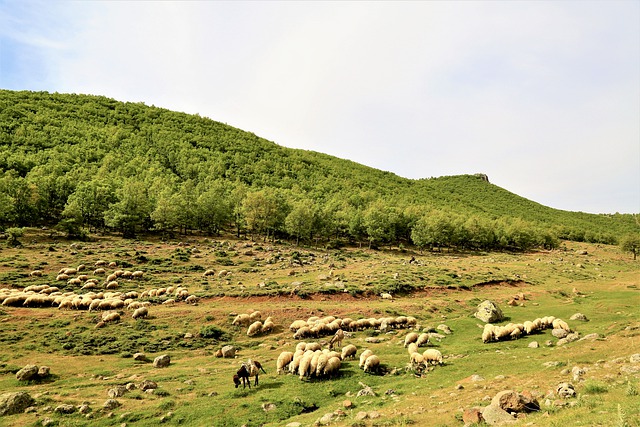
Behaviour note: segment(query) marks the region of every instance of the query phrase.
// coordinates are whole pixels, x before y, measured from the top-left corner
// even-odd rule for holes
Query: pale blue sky
[[[327,153],[412,178],[483,172],[494,184],[553,208],[596,213],[640,212],[640,1],[577,1],[279,2],[210,2],[0,1],[0,88],[97,94],[206,116],[251,132],[285,146]]]

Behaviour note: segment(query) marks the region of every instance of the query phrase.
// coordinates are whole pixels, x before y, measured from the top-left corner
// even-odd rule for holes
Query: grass
[[[0,390],[23,390],[38,398],[38,411],[62,425],[109,425],[153,426],[164,420],[168,425],[279,426],[296,420],[308,426],[325,414],[339,409],[346,414],[335,425],[398,426],[413,425],[458,426],[462,408],[474,406],[504,389],[529,390],[543,400],[558,383],[572,380],[562,371],[575,365],[588,367],[587,382],[574,384],[578,395],[574,407],[554,408],[527,415],[527,421],[539,426],[564,425],[619,425],[639,427],[640,409],[637,404],[638,376],[621,377],[617,359],[628,359],[638,348],[640,320],[638,280],[640,267],[612,247],[566,244],[565,249],[531,254],[414,254],[423,265],[407,264],[410,253],[343,248],[327,251],[295,248],[289,245],[252,245],[226,237],[224,242],[191,237],[184,242],[128,241],[102,235],[72,252],[68,244],[56,243],[56,257],[49,256],[47,236],[28,229],[25,248],[0,250],[2,286],[23,287],[54,282],[58,269],[103,259],[145,271],[144,281],[122,281],[119,291],[138,291],[179,284],[202,298],[197,305],[162,305],[163,297],[155,298],[148,319],[134,321],[125,310],[120,322],[95,330],[98,313],[41,308],[5,307],[0,308]],[[275,362],[280,352],[296,348],[287,326],[295,319],[331,315],[351,318],[413,315],[424,330],[435,330],[443,322],[454,332],[433,345],[445,355],[445,363],[418,377],[405,369],[409,358],[403,346],[404,329],[383,333],[367,330],[354,333],[344,342],[375,350],[390,375],[365,375],[354,361],[345,361],[336,379],[300,381],[297,376],[275,374]],[[564,319],[583,335],[596,332],[602,339],[548,347],[545,341],[557,341],[549,331],[512,341],[482,344],[478,320],[471,315],[478,303],[486,299],[495,300],[512,323],[551,315]],[[111,417],[100,409],[109,387],[147,379],[157,382],[160,388],[152,395],[135,389],[117,400],[122,404]],[[245,328],[231,326],[235,314],[258,310],[276,321],[275,333],[248,338]],[[234,389],[231,377],[246,358],[260,359],[266,369],[258,387]],[[15,372],[27,363],[51,366],[53,381],[23,384],[15,380]],[[91,421],[79,414],[63,415],[44,412],[43,407],[88,402],[93,410]],[[150,360],[163,353],[171,355],[172,364],[162,370],[132,359],[135,352],[145,352]],[[10,425],[38,425],[35,414],[20,414],[0,419]],[[239,359],[217,359],[212,354],[227,343],[238,347]],[[206,268],[231,271],[228,277],[201,277]],[[355,420],[356,413],[375,411],[383,415],[379,419]],[[377,396],[357,397],[362,383],[371,386]],[[506,304],[517,293],[525,293],[524,307]],[[28,272],[37,266],[45,270],[45,278],[29,277]],[[568,321],[576,311],[586,314],[590,322]],[[395,295],[393,302],[376,297],[383,289]],[[587,247],[589,256],[577,256],[575,249]],[[298,295],[290,295],[296,281],[301,283]],[[534,339],[541,345],[536,350],[527,347]],[[364,341],[372,336],[382,340],[374,344]],[[485,379],[472,382],[474,373]],[[350,409],[344,406],[345,399],[352,402]],[[547,368],[545,362],[558,362]]]

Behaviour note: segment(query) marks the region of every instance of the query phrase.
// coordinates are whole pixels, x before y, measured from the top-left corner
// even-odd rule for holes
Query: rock
[[[16,373],[16,379],[19,381],[28,381],[33,380],[38,378],[38,374],[39,370],[38,366],[29,364],[25,366]]]
[[[482,408],[469,408],[464,410],[462,419],[465,425],[474,425],[481,424],[484,420],[482,413]]]
[[[185,339],[191,339],[195,336],[191,333],[185,333],[184,338]]]
[[[136,387],[135,383],[127,383],[125,386],[125,388],[129,391],[131,391],[137,389],[137,385]]]
[[[327,425],[334,421],[334,420],[336,417],[337,416],[333,413],[328,413],[324,415],[317,421],[319,425]]]
[[[568,383],[564,382],[566,383],[561,383],[556,387],[556,391],[559,397],[564,398],[570,398],[575,396],[575,391],[574,386],[570,383]]]
[[[557,328],[559,329],[554,329],[552,330],[552,334],[555,338],[559,338],[560,339],[565,338],[568,334],[568,332],[566,330]]]
[[[113,399],[119,397],[121,397],[128,391],[126,387],[121,385],[118,385],[118,386],[111,388],[107,391],[108,397],[109,397]]]
[[[47,377],[50,375],[50,367],[46,366],[40,366],[38,370],[38,377],[42,378],[46,378]]]
[[[78,406],[77,409],[79,413],[85,415],[91,412],[91,409],[88,404],[85,404]]]
[[[222,350],[220,349],[218,349],[214,354],[215,357],[218,358],[222,358],[223,356]]]
[[[497,406],[506,411],[511,412],[522,412],[524,409],[524,403],[520,395],[516,392],[512,390],[507,390],[499,392],[495,395],[490,404]]]
[[[600,339],[600,335],[597,333],[590,333],[592,334],[588,334],[578,340],[579,341],[589,340],[593,340]]]
[[[435,329],[442,331],[443,333],[448,335],[452,333],[452,332],[449,326],[445,324],[441,324]]]
[[[367,412],[363,411],[361,411],[357,413],[355,417],[355,420],[360,421],[365,419],[369,417],[368,416]]]
[[[571,320],[585,321],[586,322],[590,320],[583,314],[581,313],[576,313],[570,317],[570,321]]]
[[[156,382],[149,380],[145,380],[139,384],[138,388],[143,391],[156,389],[158,386]]]
[[[11,415],[21,413],[25,411],[25,409],[34,404],[35,400],[26,392],[11,392],[0,395],[0,416]]]
[[[50,426],[54,426],[56,425],[56,421],[51,418],[47,417],[46,416],[43,420],[42,418],[41,424],[43,427]]]
[[[149,361],[144,353],[136,353],[133,355],[133,359],[136,361],[145,361],[143,362]]]
[[[525,412],[536,412],[540,410],[540,405],[537,399],[528,391],[523,391],[520,395],[522,402],[523,400]]]
[[[632,363],[640,363],[640,353],[636,354],[634,354],[630,356],[629,362]]]
[[[482,410],[482,416],[486,424],[491,425],[501,425],[515,423],[516,419],[507,412],[498,406],[491,404]]]
[[[170,356],[165,354],[157,357],[154,359],[153,366],[156,368],[163,368],[169,366],[170,362]]]
[[[372,419],[376,419],[381,417],[381,414],[377,411],[373,410],[375,411],[370,411],[368,414],[368,418]]]
[[[569,333],[567,336],[559,340],[558,339],[557,346],[561,346],[568,343],[573,342],[579,339],[580,337],[578,333]]]
[[[493,301],[486,300],[478,305],[476,313],[473,315],[480,320],[486,323],[495,323],[504,320],[504,316],[501,310]]]
[[[236,349],[234,346],[230,345],[225,345],[227,346],[222,347],[221,351],[222,353],[222,357],[227,358],[234,358],[236,354]]]
[[[640,366],[632,365],[625,365],[620,368],[620,372],[627,375],[634,375],[639,372],[640,372]]]
[[[470,380],[473,382],[483,381],[484,379],[483,377],[477,374],[475,374],[470,377]]]
[[[537,341],[533,341],[527,345],[529,346],[527,347],[532,348],[539,348],[539,343]]]
[[[114,399],[108,399],[103,405],[103,410],[106,411],[110,411],[122,405],[116,400]]]
[[[268,412],[273,410],[276,409],[276,405],[272,403],[263,403],[262,406],[263,411]]]
[[[65,414],[71,414],[75,412],[77,408],[73,405],[69,404],[63,404],[58,406],[54,409],[55,414],[56,413]]]
[[[343,403],[343,407],[348,409],[352,408],[353,405],[351,401],[349,400],[344,400]]]
[[[288,423],[285,427],[300,427],[303,425],[299,422],[290,422],[292,423]]]

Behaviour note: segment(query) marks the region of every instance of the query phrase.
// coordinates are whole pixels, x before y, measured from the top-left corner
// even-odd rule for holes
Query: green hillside
[[[555,210],[523,198],[472,175],[413,180],[320,153],[286,148],[258,136],[209,119],[136,103],[124,103],[100,96],[0,90],[0,229],[29,226],[56,226],[75,238],[96,230],[115,231],[131,237],[143,231],[170,234],[196,232],[217,234],[224,231],[263,237],[329,243],[363,243],[373,245],[416,244],[421,247],[451,247],[473,249],[528,249],[532,247],[557,245],[557,238],[614,244],[621,235],[640,230],[634,215],[596,215]]]

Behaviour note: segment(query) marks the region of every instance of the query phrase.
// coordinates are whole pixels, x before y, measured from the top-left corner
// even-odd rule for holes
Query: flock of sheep
[[[407,350],[410,358],[410,363],[412,368],[419,372],[423,371],[429,364],[443,364],[443,357],[440,351],[436,349],[427,349],[422,353],[419,352],[419,347],[427,346],[430,342],[430,333],[423,333],[419,334],[415,332],[410,332],[405,337],[404,342],[404,346]]]
[[[537,318],[532,321],[528,321],[516,324],[512,323],[502,326],[489,323],[485,324],[482,335],[482,341],[486,343],[508,339],[517,339],[524,335],[530,335],[548,329],[561,329],[569,333],[572,331],[568,324],[561,319],[551,316],[546,316],[541,318]]]
[[[293,338],[298,339],[317,338],[334,334],[339,330],[352,332],[375,328],[384,331],[395,328],[411,328],[415,327],[417,323],[417,319],[412,316],[405,316],[374,318],[364,318],[356,320],[349,318],[337,318],[333,316],[320,317],[314,316],[304,320],[294,320],[289,327],[290,331],[294,333]]]
[[[254,311],[249,314],[242,313],[236,316],[231,325],[248,327],[246,335],[252,337],[261,334],[266,334],[272,332],[275,328],[275,324],[272,317],[270,316],[262,323],[262,315],[260,311]]]

